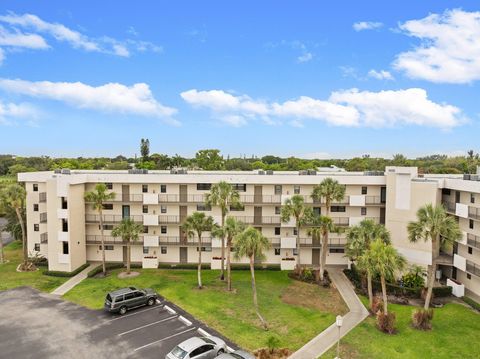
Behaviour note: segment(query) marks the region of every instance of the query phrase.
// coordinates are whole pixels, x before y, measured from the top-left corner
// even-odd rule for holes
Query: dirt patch
[[[125,272],[121,272],[118,274],[118,278],[123,279],[129,278],[133,278],[138,276],[141,274],[138,272],[130,272],[129,274]]]
[[[325,312],[329,312],[342,315],[347,313],[348,309],[338,291],[334,288],[329,288],[319,287],[318,285],[305,283],[303,282],[295,281],[287,287],[283,292],[281,296],[281,300],[286,303],[292,305],[300,306]]]
[[[293,352],[287,348],[275,349],[272,351],[266,348],[262,348],[255,351],[254,354],[257,359],[287,359]]]

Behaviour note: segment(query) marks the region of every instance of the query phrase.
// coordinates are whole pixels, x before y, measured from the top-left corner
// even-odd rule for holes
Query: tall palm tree
[[[397,252],[397,250],[390,244],[385,242],[380,238],[376,238],[370,245],[369,249],[366,250],[359,259],[358,259],[362,266],[369,269],[372,274],[380,276],[383,300],[384,313],[388,315],[388,302],[386,284],[386,280],[393,280],[396,272],[403,270],[406,264],[405,258]]]
[[[121,237],[123,242],[125,242],[127,246],[127,274],[130,274],[131,250],[131,242],[136,242],[139,238],[139,234],[143,231],[143,227],[141,224],[135,223],[132,219],[127,217],[128,218],[123,218],[119,225],[113,228],[112,232],[112,236],[117,237]]]
[[[28,253],[26,231],[25,227],[24,216],[26,196],[26,192],[24,187],[16,183],[12,183],[5,187],[0,194],[0,205],[6,209],[10,209],[14,211],[16,215],[21,231],[22,242],[23,250],[23,269],[26,270],[28,262]]]
[[[233,217],[226,217],[224,228],[219,228],[212,233],[213,235],[217,236],[221,236],[223,235],[226,240],[226,246],[227,250],[226,257],[227,281],[227,287],[228,291],[232,291],[231,270],[231,251],[234,238],[245,229],[246,225],[242,222],[237,220]]]
[[[268,330],[268,325],[260,313],[258,305],[256,285],[254,269],[254,262],[255,258],[265,258],[264,251],[270,248],[270,241],[256,229],[252,227],[249,227],[235,237],[235,258],[238,260],[244,257],[249,257],[249,262],[251,274],[251,281],[253,296],[253,301],[256,313],[262,324],[264,329]]]
[[[325,216],[330,217],[330,211],[331,203],[335,201],[340,202],[345,196],[345,186],[340,184],[337,180],[327,177],[319,184],[314,187],[311,196],[312,199],[317,202],[321,202],[323,198],[325,202],[326,210]],[[325,268],[328,248],[328,241],[329,233],[322,237],[320,265],[321,268]],[[323,273],[321,273],[321,277],[323,278]]]
[[[329,235],[327,233],[336,231],[337,229],[333,222],[333,221],[330,217],[319,215],[314,216],[310,224],[311,226],[309,230],[309,235],[318,238],[322,238],[322,242],[325,237]],[[320,269],[316,275],[318,275],[317,279],[324,280],[324,269],[325,271],[324,264],[326,262],[320,261]],[[327,242],[328,244],[328,239]]]
[[[115,192],[108,192],[107,186],[103,183],[97,183],[95,187],[94,191],[90,191],[85,193],[84,198],[86,202],[91,202],[93,205],[93,209],[96,210],[99,215],[100,226],[101,236],[102,258],[102,267],[103,275],[106,276],[105,251],[104,236],[103,213],[103,207],[105,202],[113,200],[115,197]]]
[[[196,234],[198,238],[198,267],[197,272],[198,284],[198,288],[201,289],[203,288],[202,283],[201,273],[202,259],[202,232],[212,231],[214,228],[214,222],[213,217],[207,216],[202,212],[194,212],[193,214],[187,217],[181,227],[190,238],[194,238]]]
[[[225,218],[229,211],[230,207],[237,207],[242,205],[240,199],[238,191],[234,189],[232,185],[224,181],[218,183],[211,186],[210,192],[206,194],[205,203],[210,206],[218,206],[221,211],[221,228],[224,229],[225,225]],[[221,244],[221,280],[224,280],[224,270],[225,248],[225,235],[223,232],[221,235],[222,246]]]
[[[4,257],[3,242],[2,233],[4,229],[4,226],[2,225],[0,225],[0,264],[3,264],[4,262]]]
[[[372,242],[379,238],[386,244],[390,243],[390,233],[383,225],[375,223],[372,219],[365,219],[357,225],[351,227],[347,232],[346,239],[347,237],[346,252],[347,256],[353,261],[355,261],[363,255],[365,251],[369,249]],[[373,302],[372,274],[368,266],[365,269],[367,276],[367,286],[370,308],[372,308]]]
[[[430,304],[439,254],[440,248],[451,245],[455,241],[461,239],[462,233],[454,217],[448,216],[444,207],[440,205],[435,206],[428,204],[419,209],[416,215],[418,220],[409,223],[407,228],[410,242],[416,243],[420,240],[431,241],[432,251],[432,255],[431,264],[428,268],[427,275],[427,294],[425,300],[424,309],[428,310]]]
[[[306,206],[304,201],[304,197],[300,195],[294,195],[290,198],[286,199],[282,206],[281,213],[281,218],[282,222],[288,222],[292,217],[295,219],[296,233],[297,260],[296,267],[296,271],[299,272],[301,267],[300,244],[300,232],[301,228],[309,222],[313,216],[313,211],[311,207]]]

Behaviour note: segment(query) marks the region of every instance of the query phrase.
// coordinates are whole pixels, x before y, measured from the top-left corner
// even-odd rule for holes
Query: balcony
[[[158,226],[159,222],[159,216],[152,214],[144,214],[143,217],[143,225],[146,226]]]
[[[443,204],[445,208],[448,213],[455,214],[456,210],[456,204],[453,202],[443,202]]]
[[[183,238],[176,236],[168,236],[164,237],[160,236],[159,239],[159,245],[167,245],[190,246],[198,246],[198,239],[196,238],[183,237]],[[211,246],[212,244],[212,238],[210,237],[202,237],[202,246]]]
[[[43,244],[47,244],[48,242],[48,233],[44,232],[46,233],[42,233],[40,236],[40,243]]]
[[[245,204],[280,204],[281,202],[281,195],[240,195],[240,201]]]
[[[315,200],[309,195],[303,195],[304,201],[306,203],[313,204],[317,204],[326,205],[324,197],[323,199],[322,197],[320,201]],[[350,201],[350,196],[345,196],[342,200],[338,201],[334,201],[330,204],[333,205],[349,205]]]
[[[469,206],[468,211],[468,216],[469,218],[479,220],[480,218],[480,208],[473,207]]]
[[[120,202],[128,203],[133,202],[143,202],[143,193],[141,194],[123,194],[115,193],[115,198],[112,199],[108,201],[105,201],[105,203]],[[84,202],[87,204],[91,204],[91,202]]]
[[[300,238],[300,246],[306,248],[321,248],[321,240],[320,238],[317,242],[313,241],[311,237],[306,237],[308,238]],[[346,238],[342,237],[330,237],[329,235],[329,239],[328,246],[330,248],[342,248],[345,246],[346,242]]]
[[[281,240],[281,248],[284,249],[292,249],[296,248],[296,237],[292,237],[294,236],[290,237],[282,237]]]
[[[368,205],[381,205],[385,203],[382,203],[381,198],[380,196],[379,196],[365,196],[365,204]]]
[[[279,225],[281,224],[281,220],[280,216],[233,216],[236,220],[240,221],[246,224],[259,225]]]
[[[143,216],[141,215],[135,215],[127,217],[123,217],[122,215],[103,215],[103,224],[119,223],[121,222],[123,218],[129,218],[138,223],[143,223]],[[100,221],[100,216],[95,214],[86,214],[85,217],[85,222],[88,223],[99,223]]]
[[[174,203],[179,202],[179,195],[177,194],[159,194],[159,200],[158,198],[159,203]]]
[[[44,203],[46,202],[47,196],[46,192],[40,192],[39,195],[39,201],[40,203]]]
[[[58,230],[57,236],[57,240],[60,242],[68,242],[69,240],[69,232],[59,231]]]
[[[472,247],[474,247],[478,249],[480,249],[480,237],[469,233],[467,235],[467,244]]]
[[[332,217],[332,222],[333,220],[334,225],[339,226],[349,226],[349,217]]]
[[[143,240],[145,248],[146,247],[158,247],[159,245],[159,237],[157,236],[148,235],[144,235]]]
[[[46,223],[47,221],[47,214],[46,212],[44,213],[40,213],[40,223]]]
[[[179,216],[171,215],[160,215],[158,219],[158,223],[161,224],[176,224],[180,223],[180,218]]]
[[[114,244],[123,245],[128,243],[121,238],[122,237],[104,236],[104,241],[105,245],[116,245]],[[89,245],[101,245],[102,241],[101,240],[101,235],[86,235],[86,244]],[[133,245],[143,245],[143,238],[141,235],[137,241],[131,241],[130,243]]]
[[[478,277],[480,277],[480,265],[479,265],[467,260],[466,263],[466,272],[467,272],[474,275]]]

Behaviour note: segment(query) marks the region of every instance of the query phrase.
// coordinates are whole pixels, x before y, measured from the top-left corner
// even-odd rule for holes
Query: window
[[[38,204],[34,204],[33,207],[33,211],[38,212],[39,210],[39,205]]]
[[[105,250],[114,250],[114,246],[112,245],[105,245]],[[100,250],[102,250],[102,246],[100,244],[99,249]]]
[[[143,233],[146,233],[144,234],[148,233],[148,226],[143,226]]]
[[[113,225],[109,224],[104,224],[103,227],[104,230],[113,230]],[[99,224],[99,228],[100,230],[100,226]]]
[[[161,226],[161,234],[166,234],[167,232],[167,226]]]
[[[128,293],[124,295],[125,299],[126,300],[130,300],[135,298],[135,293]]]
[[[39,231],[39,224],[34,224],[34,231]]]
[[[206,251],[210,252],[211,250],[211,248],[203,247],[201,247],[201,251],[204,252],[208,252]],[[199,251],[199,247],[196,247],[197,252]]]
[[[293,251],[293,255],[298,255],[298,251],[297,248],[294,248]]]
[[[300,185],[294,185],[294,194],[300,194]]]
[[[367,208],[365,207],[361,207],[361,214],[362,216],[366,216],[367,214]]]
[[[33,184],[33,191],[38,192],[38,184]]]
[[[197,211],[211,211],[211,206],[205,205],[207,204],[197,204]]]
[[[313,207],[313,212],[315,216],[317,216],[321,215],[321,207]]]
[[[34,246],[34,250],[38,252],[39,250],[40,252],[40,244],[39,243],[35,243]]]
[[[275,194],[276,195],[281,195],[282,193],[282,185],[275,185],[275,190],[274,188]]]
[[[143,205],[142,208],[142,213],[147,214],[148,212],[148,205]]]
[[[346,207],[344,206],[331,206],[331,212],[344,212],[346,211]]]
[[[281,227],[275,227],[274,231],[275,235],[280,235],[281,229]]]
[[[65,254],[69,254],[69,243],[64,241],[63,243],[62,241],[63,246],[62,249],[62,253]]]
[[[62,231],[64,232],[68,232],[68,220],[66,219],[62,219]]]
[[[298,231],[297,228],[293,228],[293,235],[296,235],[294,236],[298,235]]]
[[[280,215],[281,213],[281,208],[280,206],[276,206],[275,209],[275,213],[276,215]]]
[[[143,254],[148,254],[149,252],[149,248],[147,247],[143,247]]]
[[[344,248],[330,248],[329,251],[329,253],[344,253]]]
[[[166,193],[167,191],[167,186],[165,184],[161,184],[160,187],[160,192],[162,193]]]
[[[65,197],[61,197],[61,208],[64,209],[68,209],[68,202],[66,198]]]
[[[246,184],[232,184],[232,188],[237,191],[240,192],[246,192]]]
[[[162,246],[161,249],[161,254],[167,254],[167,247],[166,246]]]
[[[469,221],[469,227],[470,229],[474,229],[474,222],[471,218]]]
[[[368,194],[367,193],[367,188],[366,186],[362,186],[361,190],[361,194],[364,195]]]
[[[470,195],[470,201],[473,205],[475,202],[475,196],[472,192]]]
[[[105,183],[106,187],[108,190],[112,190],[113,188],[113,183]]]
[[[245,206],[243,204],[239,204],[236,206],[230,206],[230,211],[243,211],[245,210]]]
[[[211,188],[211,184],[209,183],[198,183],[197,186],[197,190],[202,191],[209,191]]]
[[[472,254],[473,252],[473,251],[472,247],[468,247],[468,254]]]
[[[113,210],[113,204],[103,204],[103,209],[106,210]]]
[[[134,293],[136,298],[144,297],[145,295],[146,294],[139,291],[138,291]]]
[[[124,296],[123,295],[115,297],[115,303],[122,302],[124,301]]]
[[[142,186],[142,192],[144,193],[148,193],[148,185],[144,184]]]
[[[275,255],[278,255],[276,256],[280,255],[280,248],[275,248],[274,251],[275,251]]]
[[[471,274],[467,273],[466,275],[467,279],[469,279],[470,281],[471,277]]]
[[[208,345],[204,345],[196,349],[190,354],[190,358],[193,358],[205,353],[214,349],[214,346],[209,344]]]
[[[161,213],[167,213],[167,206],[165,205],[161,205]]]
[[[451,191],[451,190],[447,188],[443,188],[442,191],[442,195],[450,195]]]

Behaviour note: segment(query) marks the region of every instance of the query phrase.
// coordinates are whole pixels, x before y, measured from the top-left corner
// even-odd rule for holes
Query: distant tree
[[[408,161],[406,157],[402,154],[395,154],[393,157],[392,165],[399,166],[403,166],[407,165],[407,161]]]
[[[195,159],[198,166],[204,170],[220,170],[224,168],[224,158],[220,155],[220,151],[216,149],[204,149],[206,150],[201,150],[196,153]]]
[[[140,145],[140,151],[143,161],[147,161],[149,157],[150,149],[150,143],[148,137],[147,139],[143,139],[142,137]]]
[[[474,151],[472,150],[470,150],[466,153],[468,154],[468,158],[473,159],[474,157]]]
[[[113,162],[120,162],[125,161],[123,162],[128,162],[126,157],[122,155],[119,155],[112,159]]]
[[[28,167],[22,164],[15,164],[11,166],[10,166],[8,170],[8,175],[11,176],[17,176],[18,173],[25,172],[31,172],[36,171],[36,169],[32,167]]]
[[[171,160],[168,155],[162,154],[155,154],[157,153],[150,155],[151,160],[155,163],[155,168],[160,170],[164,170],[169,169],[172,167]]]
[[[120,161],[116,162],[109,163],[106,165],[106,169],[111,170],[128,170],[130,167],[128,162],[124,161]]]

